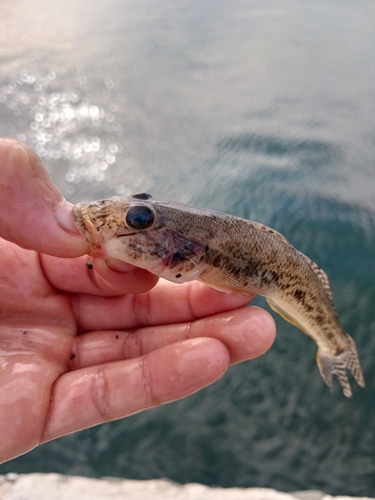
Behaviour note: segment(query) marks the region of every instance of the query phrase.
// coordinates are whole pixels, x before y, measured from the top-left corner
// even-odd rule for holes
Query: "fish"
[[[221,291],[245,295],[260,295],[265,297],[271,308],[315,341],[318,346],[316,360],[320,373],[325,383],[332,389],[332,376],[336,375],[345,396],[352,397],[352,392],[347,373],[347,369],[361,388],[366,386],[355,342],[342,328],[334,305],[328,276],[316,263],[292,246],[284,236],[277,231],[261,223],[208,209],[199,208],[171,201],[156,200],[148,192],[130,195],[74,205],[72,212],[73,219],[78,229],[90,245],[90,254],[118,259],[147,270],[156,275],[176,283],[198,280]]]

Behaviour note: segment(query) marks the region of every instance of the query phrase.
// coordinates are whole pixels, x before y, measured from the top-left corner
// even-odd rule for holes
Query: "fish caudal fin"
[[[358,385],[365,388],[365,383],[361,366],[359,360],[356,346],[354,341],[348,334],[348,338],[350,342],[348,349],[335,356],[331,356],[319,349],[317,353],[317,362],[322,378],[329,387],[332,388],[332,374],[336,375],[346,397],[351,397],[352,393],[349,381],[346,372],[346,368],[350,371]]]

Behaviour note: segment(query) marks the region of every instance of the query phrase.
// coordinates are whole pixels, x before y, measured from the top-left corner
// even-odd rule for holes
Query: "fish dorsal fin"
[[[253,221],[246,221],[247,223],[256,229],[264,232],[273,236],[284,243],[290,244],[286,238],[280,233],[272,228],[269,227],[261,223]]]
[[[303,256],[313,271],[316,276],[317,276],[323,287],[333,306],[334,307],[332,294],[329,280],[327,274],[313,261],[308,257],[301,252],[299,252],[301,256]]]

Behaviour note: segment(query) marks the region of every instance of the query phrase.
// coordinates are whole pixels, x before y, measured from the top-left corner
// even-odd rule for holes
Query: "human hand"
[[[0,145],[0,462],[8,460],[54,438],[187,396],[220,378],[231,364],[258,356],[267,350],[274,340],[275,328],[271,315],[259,308],[243,307],[250,298],[221,293],[196,282],[177,285],[160,280],[146,271],[118,262],[111,263],[121,271],[112,270],[103,260],[93,259],[93,270],[86,267],[88,245],[77,231],[71,218],[71,208],[49,177],[35,153],[25,145],[9,139],[2,139]]]

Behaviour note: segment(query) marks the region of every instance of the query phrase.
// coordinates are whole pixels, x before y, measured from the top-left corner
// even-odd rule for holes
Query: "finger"
[[[114,296],[123,295],[129,293],[139,293],[147,291],[157,283],[158,278],[147,271],[119,261],[115,263],[118,269],[122,272],[110,269],[104,260],[90,257],[87,255],[81,257],[68,259],[58,258],[41,254],[40,259],[44,274],[52,285],[59,290],[75,293],[105,296]]]
[[[212,383],[224,374],[229,364],[229,353],[222,343],[214,339],[206,339],[189,340],[164,347],[140,358],[112,363],[66,373],[55,384],[52,396],[51,410],[41,442],[48,441],[62,435],[105,422],[121,418],[149,408],[185,397]]]
[[[0,236],[17,244],[22,247],[53,255],[74,257],[86,253],[89,249],[87,243],[77,230],[71,216],[71,204],[67,203],[61,193],[52,181],[36,153],[27,145],[12,139],[0,139]]]
[[[158,284],[150,291],[138,295],[134,294],[110,298],[81,295],[73,296],[72,305],[80,331],[126,329],[138,328],[142,326],[181,323],[240,307],[248,303],[254,297],[219,292],[197,281],[181,284],[176,284],[160,279]]]
[[[274,342],[276,331],[275,323],[271,315],[263,309],[252,306],[214,315],[203,319],[183,324],[163,325],[159,327],[147,327],[132,331],[91,332],[75,337],[72,349],[75,358],[71,360],[71,369],[77,369],[110,362],[139,357],[176,342],[202,337],[215,338],[224,344],[229,352],[231,364],[255,358],[268,350]]]

